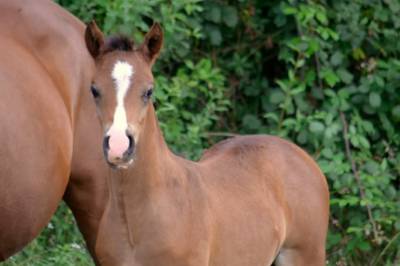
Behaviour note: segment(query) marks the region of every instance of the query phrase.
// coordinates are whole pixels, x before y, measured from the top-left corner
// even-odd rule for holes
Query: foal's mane
[[[116,36],[112,36],[106,39],[102,52],[104,54],[115,51],[125,51],[129,52],[134,50],[135,48],[134,43],[135,42],[128,37],[123,35],[118,35]]]

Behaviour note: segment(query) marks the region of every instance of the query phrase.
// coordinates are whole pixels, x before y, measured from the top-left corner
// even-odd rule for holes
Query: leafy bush
[[[168,142],[176,152],[197,159],[203,148],[232,133],[262,133],[275,134],[291,140],[309,151],[318,162],[328,179],[331,193],[331,221],[327,245],[328,265],[400,265],[400,154],[400,96],[399,92],[400,82],[400,2],[387,0],[297,1],[293,0],[271,1],[243,0],[239,1],[183,0],[172,1],[84,0],[57,0],[64,6],[83,20],[88,21],[94,18],[106,33],[124,32],[140,41],[154,19],[162,23],[165,33],[165,48],[155,68],[157,110],[162,128]],[[52,250],[45,257],[49,264],[59,256],[58,252],[67,257],[72,243],[69,234],[76,234],[76,229],[72,227],[65,228],[61,225],[72,218],[58,213],[52,222],[56,229],[46,231],[25,253],[37,254],[39,247]],[[47,242],[55,236],[59,242]]]
[[[157,114],[167,142],[171,144],[173,149],[187,157],[196,158],[200,156],[203,147],[208,146],[207,139],[207,132],[212,126],[219,119],[218,114],[222,113],[227,110],[229,103],[224,94],[225,90],[225,78],[220,72],[218,68],[213,68],[210,59],[202,59],[196,64],[188,60],[183,66],[179,68],[175,76],[171,78],[161,75],[157,77],[157,87],[156,91],[157,107]]]

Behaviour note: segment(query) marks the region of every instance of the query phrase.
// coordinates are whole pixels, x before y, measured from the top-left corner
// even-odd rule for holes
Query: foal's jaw
[[[134,155],[129,156],[125,156],[121,158],[117,157],[114,158],[107,155],[107,151],[104,151],[104,153],[105,159],[109,166],[115,169],[127,169],[133,163],[134,159]]]
[[[123,163],[124,162],[120,162],[116,164],[115,164],[106,160],[109,166],[113,169],[128,169],[130,165],[131,165],[134,160],[133,157],[130,161]]]

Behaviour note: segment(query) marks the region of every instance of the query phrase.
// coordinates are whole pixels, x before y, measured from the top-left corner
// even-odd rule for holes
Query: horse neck
[[[181,176],[182,170],[181,166],[177,163],[178,157],[171,152],[166,144],[159,126],[153,105],[149,105],[143,128],[140,133],[139,140],[136,146],[136,152],[134,160],[131,166],[127,169],[120,170],[113,172],[110,176],[114,193],[111,194],[115,198],[122,196],[131,204],[136,206],[142,201],[155,191],[159,191],[159,188],[167,184],[170,174]]]
[[[133,164],[132,170],[129,175],[133,177],[138,176],[142,179],[146,178],[148,182],[146,185],[150,187],[159,185],[166,178],[165,174],[165,170],[175,166],[175,157],[169,149],[165,141],[159,125],[153,105],[150,105],[143,129],[140,135],[137,150],[136,159]]]
[[[158,124],[153,106],[149,106],[148,114],[146,116],[144,126],[140,135],[134,160],[130,168],[114,171],[110,169],[109,182],[109,204],[110,208],[107,217],[114,226],[125,228],[126,232],[121,235],[121,239],[125,239],[133,248],[136,237],[135,232],[138,228],[142,220],[141,209],[146,208],[147,204],[154,199],[158,198],[160,194],[167,191],[170,177],[179,178],[184,179],[183,169],[178,162],[179,159],[169,150],[165,142]],[[119,222],[115,223],[115,216],[118,212],[119,218]]]

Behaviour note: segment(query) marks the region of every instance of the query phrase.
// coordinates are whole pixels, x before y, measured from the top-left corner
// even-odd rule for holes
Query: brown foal
[[[268,266],[275,260],[276,265],[301,265],[308,266],[325,264],[325,247],[329,210],[329,194],[325,178],[315,162],[305,152],[295,145],[277,137],[263,135],[235,137],[222,142],[207,150],[199,162],[188,161],[173,154],[166,145],[159,127],[151,99],[153,88],[153,79],[151,68],[161,49],[163,40],[162,29],[155,23],[140,46],[136,46],[129,40],[121,37],[105,38],[95,24],[91,22],[86,29],[86,44],[96,63],[96,71],[91,90],[96,103],[104,135],[103,148],[106,160],[113,168],[108,179],[109,197],[100,225],[96,246],[96,253],[101,265],[184,266]]]

